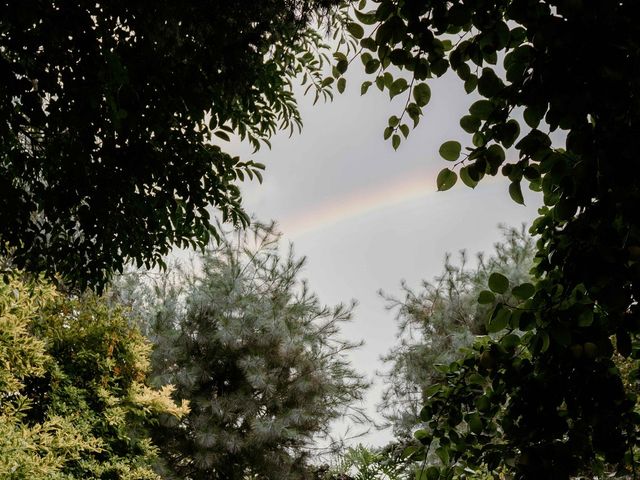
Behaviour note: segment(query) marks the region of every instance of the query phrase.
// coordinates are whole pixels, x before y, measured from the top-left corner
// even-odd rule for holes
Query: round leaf
[[[489,278],[488,283],[490,290],[496,293],[503,294],[509,289],[509,280],[503,275],[494,271]]]
[[[478,303],[483,304],[492,304],[495,300],[495,296],[493,292],[486,290],[484,290],[480,292],[478,299]]]
[[[517,298],[522,300],[526,300],[533,296],[535,292],[535,286],[530,283],[524,283],[517,286],[512,289],[512,294]]]
[[[494,333],[498,332],[502,330],[508,326],[511,315],[510,310],[506,308],[499,304],[494,311],[488,325],[487,329],[488,333]]]
[[[442,144],[439,150],[439,154],[446,160],[451,161],[455,161],[459,158],[461,151],[461,144],[456,141],[447,141]]]
[[[449,189],[454,186],[457,180],[457,174],[451,170],[446,168],[439,173],[436,181],[437,183],[437,187],[439,191],[445,191]]]
[[[421,83],[413,87],[413,96],[415,101],[417,105],[421,107],[425,106],[429,103],[431,96],[431,91],[429,85],[425,83]]]

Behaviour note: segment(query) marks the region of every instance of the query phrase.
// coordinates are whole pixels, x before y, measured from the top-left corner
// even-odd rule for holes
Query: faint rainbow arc
[[[426,175],[422,173],[402,178],[390,184],[370,188],[323,203],[313,209],[285,219],[280,222],[281,229],[288,237],[298,237],[320,229],[329,227],[340,222],[386,208],[392,207],[409,201],[414,200],[436,193],[436,183],[434,175]]]

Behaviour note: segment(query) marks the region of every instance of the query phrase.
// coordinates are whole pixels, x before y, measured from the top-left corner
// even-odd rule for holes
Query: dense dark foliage
[[[246,177],[260,176],[261,165],[231,156],[209,142],[214,135],[224,140],[233,132],[257,146],[277,129],[301,126],[291,87],[292,78],[302,73],[317,89],[323,39],[309,24],[324,17],[325,25],[337,26],[336,0],[198,1],[154,1],[60,2],[30,0],[0,2],[0,243],[0,255],[12,254],[17,265],[35,271],[62,274],[77,285],[103,285],[110,272],[132,258],[139,264],[159,264],[172,245],[203,246],[216,234],[206,207],[215,206],[225,220],[244,225],[248,223],[236,183]]]
[[[538,237],[534,271],[537,285],[515,286],[512,292],[521,302],[507,305],[494,297],[514,287],[501,275],[492,276],[481,300],[494,307],[486,327],[502,336],[481,344],[463,360],[452,364],[440,391],[434,391],[422,413],[428,427],[418,435],[426,446],[436,437],[443,468],[432,467],[427,478],[449,478],[465,466],[506,464],[518,478],[566,478],[584,469],[599,470],[605,462],[626,471],[633,467],[640,419],[635,411],[636,396],[624,386],[613,353],[634,359],[640,358],[640,310],[637,302],[640,292],[640,171],[636,158],[640,145],[640,63],[639,8],[634,0],[377,0],[362,3],[349,30],[361,40],[361,58],[373,80],[363,83],[363,92],[373,84],[393,96],[406,95],[406,109],[390,119],[385,134],[397,148],[408,133],[407,117],[417,123],[431,96],[427,80],[452,70],[462,79],[466,92],[479,95],[459,124],[473,137],[465,152],[458,141],[449,141],[440,146],[441,157],[453,163],[438,175],[438,189],[450,189],[459,178],[471,188],[486,175],[502,175],[509,178],[511,199],[523,204],[522,183],[542,192],[544,203],[530,231]],[[346,70],[349,58],[338,55],[335,76]],[[554,144],[549,133],[559,131],[564,144]]]
[[[460,350],[472,346],[478,335],[486,334],[485,318],[492,305],[478,304],[479,293],[484,290],[491,273],[497,272],[505,276],[512,284],[520,284],[529,281],[535,244],[523,225],[520,229],[502,227],[503,239],[494,245],[494,249],[486,254],[478,253],[474,261],[470,261],[465,251],[461,251],[457,262],[446,256],[442,273],[430,281],[423,281],[420,288],[412,288],[403,282],[401,297],[384,295],[388,302],[387,308],[396,311],[399,331],[397,342],[383,358],[388,369],[385,373],[385,388],[380,406],[383,415],[393,429],[397,441],[405,443],[420,422],[420,410],[430,395],[431,388],[446,378],[440,367],[462,358],[463,354]],[[508,292],[501,300],[511,303],[518,300]]]

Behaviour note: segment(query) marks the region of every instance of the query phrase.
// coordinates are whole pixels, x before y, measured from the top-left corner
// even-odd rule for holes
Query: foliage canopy
[[[319,77],[324,47],[322,35],[309,24],[316,20],[338,29],[337,0],[181,1],[40,2],[31,0],[0,2],[0,236],[0,255],[11,254],[19,268],[63,275],[76,285],[103,285],[111,272],[131,260],[148,266],[158,264],[173,245],[204,247],[216,233],[207,207],[217,207],[224,221],[247,225],[237,182],[247,177],[261,179],[262,165],[231,156],[209,141],[213,138],[228,140],[233,133],[257,146],[278,129],[302,125],[292,92],[292,80],[299,75],[323,92]]]
[[[146,384],[149,362],[150,345],[137,329],[131,327],[119,311],[109,308],[103,299],[89,294],[80,298],[69,298],[57,293],[53,287],[43,282],[21,279],[20,275],[13,273],[8,284],[0,282],[0,477],[9,480],[20,480],[25,478],[61,480],[96,478],[114,478],[132,480],[159,480],[152,467],[157,460],[157,451],[152,443],[147,428],[159,415],[182,416],[187,410],[186,405],[178,407],[170,397],[172,390],[170,386],[155,391]]]
[[[421,420],[420,410],[430,394],[430,389],[446,378],[440,367],[463,357],[462,349],[471,347],[476,337],[488,333],[484,320],[496,301],[495,294],[487,295],[486,287],[491,274],[498,272],[513,285],[528,284],[535,246],[533,239],[527,235],[523,225],[522,229],[502,227],[503,240],[494,245],[494,251],[487,255],[478,253],[475,265],[469,265],[469,260],[465,251],[460,252],[459,262],[453,262],[450,255],[446,256],[443,272],[432,281],[424,281],[420,288],[416,290],[403,283],[403,297],[384,295],[388,302],[387,307],[396,311],[399,329],[397,344],[382,358],[390,368],[385,372],[386,386],[380,406],[386,419],[393,428],[397,441],[405,443]],[[510,303],[515,300],[510,291],[498,296],[503,302]]]
[[[523,203],[522,184],[542,193],[544,203],[530,231],[538,237],[534,270],[535,288],[512,285],[499,275],[489,279],[486,299],[509,290],[519,301],[512,304],[497,302],[487,320],[487,329],[502,335],[479,345],[462,360],[452,363],[440,388],[432,394],[421,414],[428,427],[420,434],[425,451],[438,444],[442,466],[431,470],[427,478],[450,478],[468,466],[503,464],[514,471],[517,478],[566,478],[588,468],[597,473],[604,463],[616,464],[623,473],[634,466],[640,418],[635,411],[637,396],[625,386],[613,354],[639,359],[640,220],[637,207],[640,196],[638,163],[640,115],[640,46],[637,27],[640,13],[634,0],[375,0],[361,3],[354,17],[360,28],[349,29],[361,41],[360,57],[370,78],[361,86],[364,93],[374,84],[392,97],[406,95],[405,109],[390,118],[385,133],[396,149],[410,132],[407,118],[417,125],[430,98],[428,79],[454,71],[475,100],[459,124],[472,138],[465,150],[457,140],[443,143],[439,154],[451,164],[438,175],[438,189],[447,191],[459,180],[472,188],[487,175],[501,175],[510,179],[509,194],[516,203]],[[550,134],[557,130],[565,145],[554,144]],[[338,65],[348,66],[350,59],[337,53]],[[335,69],[338,77],[347,69]]]

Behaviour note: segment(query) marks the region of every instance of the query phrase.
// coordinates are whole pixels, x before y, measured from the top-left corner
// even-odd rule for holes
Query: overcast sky
[[[347,90],[331,103],[311,105],[311,98],[302,98],[300,103],[304,124],[303,133],[291,136],[283,134],[273,138],[271,150],[265,149],[253,154],[248,146],[232,144],[233,152],[266,164],[264,184],[246,183],[242,185],[246,210],[262,221],[277,220],[287,241],[293,241],[297,255],[308,258],[305,274],[311,288],[328,305],[355,299],[359,302],[353,322],[343,329],[345,338],[365,340],[365,346],[352,356],[355,367],[375,381],[377,371],[384,368],[379,358],[394,344],[396,329],[393,312],[385,311],[385,303],[376,292],[380,289],[397,294],[402,278],[416,288],[422,279],[430,279],[441,271],[445,254],[465,249],[470,253],[489,250],[500,237],[497,225],[501,223],[516,226],[535,218],[539,198],[525,192],[527,206],[516,205],[509,197],[505,180],[490,178],[472,190],[460,183],[447,192],[436,192],[435,174],[448,163],[437,156],[442,141],[458,138],[466,146],[471,141],[457,123],[474,99],[466,95],[457,77],[447,76],[432,83],[432,100],[419,126],[396,152],[381,136],[389,116],[400,112],[404,99],[400,97],[393,102],[374,88],[361,98],[357,72],[349,72]],[[367,403],[373,415],[383,386],[378,378],[369,394]],[[389,432],[374,432],[365,438],[366,443],[380,446],[392,438]]]

